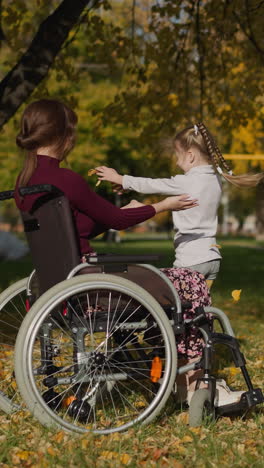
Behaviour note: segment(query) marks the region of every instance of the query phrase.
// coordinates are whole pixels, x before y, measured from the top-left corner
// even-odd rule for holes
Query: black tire
[[[211,401],[210,392],[208,389],[197,389],[194,393],[190,403],[189,410],[189,427],[196,427],[200,426],[204,423],[214,420],[214,409],[211,408],[210,399]]]

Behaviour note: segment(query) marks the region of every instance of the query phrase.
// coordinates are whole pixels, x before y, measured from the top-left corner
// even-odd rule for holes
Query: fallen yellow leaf
[[[240,372],[240,368],[232,367],[231,368],[230,366],[229,371],[230,376],[234,376],[240,374],[241,370]]]
[[[131,456],[126,453],[125,453],[121,455],[120,458],[120,462],[125,465],[128,465],[132,460]]]
[[[235,302],[236,300],[236,302],[240,300],[240,296],[242,291],[242,289],[238,290],[233,290],[231,294],[234,300]]]
[[[191,436],[187,435],[186,435],[180,440],[184,443],[188,443],[193,442],[193,438]]]

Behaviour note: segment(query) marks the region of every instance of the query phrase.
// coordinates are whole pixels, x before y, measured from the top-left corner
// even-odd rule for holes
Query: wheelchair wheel
[[[207,389],[199,389],[194,392],[191,400],[189,410],[189,426],[194,427],[200,426],[204,423],[212,422],[215,418],[214,413],[214,408],[211,408],[211,402],[210,391]]]
[[[26,296],[27,278],[25,278],[13,284],[0,294],[0,409],[8,413],[15,411],[20,408],[20,397],[18,391],[14,373],[14,361],[15,343],[18,331],[26,313]]]
[[[41,296],[29,311],[19,332],[16,347],[15,366],[18,385],[25,402],[36,418],[44,425],[62,428],[69,431],[104,434],[125,430],[135,424],[150,422],[164,406],[171,392],[176,377],[177,365],[177,357],[174,333],[165,312],[152,296],[139,286],[125,279],[106,274],[90,274],[76,277],[58,284]],[[145,339],[145,334],[149,335],[151,330],[151,340]]]

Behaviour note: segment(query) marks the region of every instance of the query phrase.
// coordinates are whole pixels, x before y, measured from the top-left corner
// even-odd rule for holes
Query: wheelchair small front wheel
[[[197,427],[202,425],[202,424],[207,422],[211,422],[215,419],[215,415],[214,408],[211,407],[211,400],[210,391],[207,389],[197,389],[194,393],[191,399],[189,410],[189,426],[193,427]]]
[[[70,279],[56,285],[41,296],[35,303],[29,312],[19,332],[16,347],[15,365],[17,381],[22,395],[29,409],[42,424],[80,433],[89,432],[104,434],[125,430],[136,424],[149,422],[161,411],[170,395],[176,377],[177,361],[175,338],[171,325],[163,309],[149,293],[134,283],[126,279],[106,274],[88,274]]]

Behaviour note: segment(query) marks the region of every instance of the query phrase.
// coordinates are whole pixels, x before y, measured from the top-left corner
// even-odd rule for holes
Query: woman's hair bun
[[[25,136],[23,133],[19,133],[16,138],[16,145],[22,149],[30,151],[36,148],[36,140],[31,137]]]

